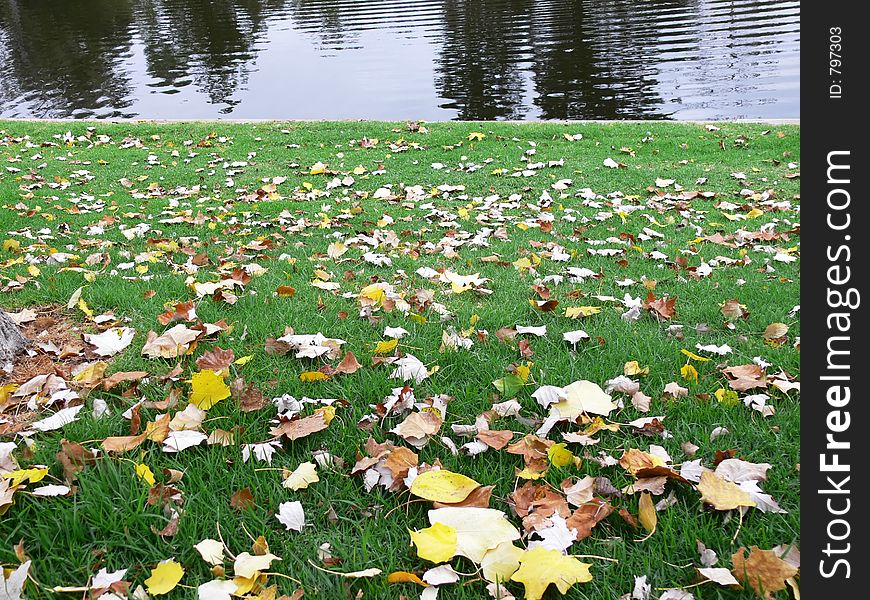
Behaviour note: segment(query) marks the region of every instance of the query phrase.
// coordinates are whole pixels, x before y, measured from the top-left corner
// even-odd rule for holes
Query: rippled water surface
[[[637,0],[397,0],[0,0],[0,117],[199,118],[534,119],[675,118],[684,119],[799,118],[799,2],[764,0]]]

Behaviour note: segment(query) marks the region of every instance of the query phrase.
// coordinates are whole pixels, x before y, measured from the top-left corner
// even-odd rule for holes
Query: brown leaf
[[[290,345],[273,337],[267,337],[265,343],[265,354],[282,356],[287,354],[290,350]]]
[[[751,545],[748,558],[745,556],[746,548],[742,547],[732,555],[732,573],[736,578],[755,591],[759,597],[767,599],[773,598],[775,593],[786,588],[786,580],[797,575],[798,569],[780,558],[771,550],[763,550]]]
[[[736,391],[745,391],[756,388],[766,388],[768,384],[766,376],[763,369],[759,365],[753,364],[745,364],[726,368],[721,371],[729,378],[729,386]]]
[[[256,504],[253,494],[250,489],[246,487],[233,493],[230,499],[230,506],[239,511],[251,508]]]
[[[771,323],[766,328],[763,334],[764,340],[777,340],[784,339],[789,330],[788,324],[780,323]]]
[[[497,450],[501,450],[512,438],[514,434],[509,430],[483,430],[477,433],[477,438],[491,448]]]
[[[133,436],[128,436],[108,437],[100,443],[104,451],[111,453],[118,453],[127,452],[135,449],[144,442],[147,436],[145,433]]]
[[[174,321],[185,321],[192,322],[196,320],[195,305],[193,301],[184,302],[176,304],[172,309],[168,309],[156,318],[160,324],[165,326]]]
[[[337,366],[335,370],[336,373],[348,374],[352,374],[359,370],[362,366],[351,351],[348,351]]]
[[[177,512],[174,512],[170,520],[162,530],[158,530],[154,525],[151,525],[152,532],[163,537],[172,537],[177,533],[179,524],[179,516]]]
[[[546,286],[541,284],[532,285],[532,290],[543,300],[548,300],[551,298],[551,294],[550,290]]]
[[[61,464],[64,470],[64,474],[66,481],[70,483],[76,479],[78,473],[88,466],[94,465],[97,459],[94,455],[80,444],[61,439],[61,450],[55,455],[57,459]]]
[[[146,430],[144,435],[151,441],[158,443],[162,443],[166,438],[169,432],[170,420],[170,416],[168,413],[154,421],[146,424]]]
[[[576,540],[581,540],[591,535],[592,528],[612,513],[614,509],[610,504],[596,498],[593,498],[591,502],[576,509],[566,521],[566,526],[570,529],[576,529],[577,533]]]
[[[642,469],[651,469],[658,465],[655,461],[653,455],[633,448],[630,448],[623,453],[619,460],[619,464],[626,470],[633,475],[637,476],[638,472]]]
[[[138,434],[141,424],[141,418],[140,414],[141,404],[137,403],[132,407],[131,412],[131,417],[129,427],[129,434],[132,436]]]
[[[196,361],[197,367],[201,370],[209,369],[215,372],[218,372],[228,368],[233,362],[235,358],[233,350],[229,349],[224,349],[216,346],[201,355]]]
[[[635,516],[630,513],[626,508],[620,508],[618,512],[619,516],[628,524],[632,527],[636,529],[640,528],[640,524]]]
[[[656,299],[652,291],[649,291],[647,298],[643,305],[647,309],[656,316],[666,320],[669,320],[676,316],[675,305],[677,298],[676,296],[672,298],[662,298]]]
[[[391,472],[394,480],[400,480],[406,477],[410,468],[418,466],[418,455],[411,450],[403,446],[400,446],[391,451],[384,462],[383,466]],[[376,457],[372,465],[377,463],[378,459]]]
[[[527,339],[521,339],[518,344],[518,348],[520,355],[524,358],[530,358],[535,354],[531,346],[531,341]]]
[[[419,412],[415,412],[408,415],[405,420],[390,431],[401,437],[409,443],[419,448],[426,444],[429,438],[437,433],[440,430],[442,423],[441,415],[429,410]]]
[[[490,503],[490,499],[495,486],[481,486],[473,490],[463,501],[456,503],[447,503],[433,502],[433,509],[445,507],[465,507],[488,508]]]
[[[148,376],[148,372],[142,371],[133,371],[131,372],[116,372],[102,382],[104,390],[109,390],[121,383],[127,381],[137,381]]]
[[[241,412],[250,412],[262,409],[265,405],[267,401],[262,392],[251,382],[246,384],[242,378],[236,378],[230,385],[232,395],[239,403]]]
[[[529,434],[509,446],[506,451],[511,454],[515,454],[523,456],[525,463],[536,462],[542,459],[547,460],[547,450],[553,441],[542,439],[533,434]]]
[[[278,426],[270,430],[271,435],[278,437],[283,436],[291,440],[300,439],[327,428],[328,424],[324,413],[320,412],[309,416],[293,420],[282,421]]]
[[[513,508],[514,512],[523,519],[523,523],[526,531],[535,530],[545,523],[543,522],[556,513],[564,518],[570,516],[570,508],[565,497],[547,484],[537,484],[532,481],[528,481],[509,496],[509,503]]]
[[[739,301],[735,299],[731,299],[726,301],[723,305],[721,311],[724,317],[730,321],[733,321],[740,318],[747,319],[750,312],[740,305]]]

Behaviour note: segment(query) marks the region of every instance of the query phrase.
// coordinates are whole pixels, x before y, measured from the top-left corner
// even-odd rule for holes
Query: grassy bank
[[[387,573],[423,572],[434,564],[419,558],[407,531],[426,528],[430,506],[400,484],[366,490],[365,475],[351,473],[369,438],[410,449],[420,466],[434,464],[494,487],[489,503],[522,530],[515,491],[528,482],[559,511],[567,509],[559,484],[598,476],[594,497],[614,510],[569,550],[591,566],[592,581],[571,586],[567,598],[610,599],[632,591],[637,576],[647,576],[653,595],[697,583],[698,540],[720,556],[716,566],[732,569],[732,554],[742,547],[799,544],[799,391],[773,382],[799,378],[799,176],[799,127],[752,124],[431,124],[379,123],[137,124],[0,122],[1,306],[8,312],[35,310],[22,326],[43,341],[4,378],[2,441],[17,443],[12,455],[20,467],[48,466],[44,480],[20,486],[0,521],[0,562],[17,566],[16,543],[32,561],[28,596],[49,598],[53,586],[86,586],[99,569],[129,569],[123,579],[138,587],[159,562],[173,557],[186,572],[170,598],[195,597],[195,588],[215,577],[193,545],[221,537],[232,554],[251,552],[252,539],[262,535],[275,556],[266,585],[289,596],[302,587],[306,598],[414,598],[423,589],[412,583],[388,584]],[[649,454],[653,444],[665,449],[674,472],[693,459],[709,469],[728,457],[772,465],[760,487],[787,512],[718,510],[705,505],[694,481],[646,481],[662,504],[652,536],[618,514],[639,515],[638,477],[616,462],[631,448]],[[225,366],[210,390],[231,384],[235,393],[216,402],[191,429],[232,443],[202,444],[171,454],[153,438],[126,452],[104,453],[73,474],[58,458],[64,440],[97,450],[106,438],[136,434],[168,412],[173,418],[193,400],[193,375]],[[618,375],[630,378],[649,399],[611,390],[616,409],[557,423],[542,439],[545,456],[530,466],[507,448],[537,431],[550,411],[531,395],[539,388],[587,380],[603,388]],[[419,402],[448,400],[428,443],[418,448],[392,431],[410,412],[384,410],[384,399],[407,384]],[[47,391],[14,397],[18,385],[49,371],[67,382],[86,404],[73,423],[23,438],[21,434],[62,407],[63,399],[46,407]],[[339,401],[305,404],[299,416],[329,420],[326,428],[294,440],[275,436],[276,396]],[[144,356],[141,350],[173,326],[195,327],[218,324],[184,345],[178,357]],[[287,329],[345,341],[317,358],[301,358],[279,341]],[[81,336],[121,327],[136,331],[130,346],[113,356],[100,356]],[[475,439],[458,434],[482,415],[494,431],[514,432],[500,451],[480,443],[452,452]],[[485,598],[485,582],[468,575],[439,590],[439,598]],[[285,471],[314,461],[320,480],[296,491],[282,486]],[[290,532],[274,515],[286,501],[301,501],[306,527]],[[394,361],[410,354],[425,364],[425,380],[393,378]],[[687,590],[697,598],[751,598],[756,594],[707,583]],[[243,453],[244,446],[272,441],[271,464]],[[735,381],[723,369],[756,363],[764,373]],[[41,497],[29,492],[43,484],[68,485],[70,495]],[[522,408],[515,417],[493,414],[493,405],[514,398]],[[345,572],[378,568],[382,575],[350,580],[316,568]],[[135,473],[145,465],[170,492],[162,495]],[[148,373],[108,388],[104,378],[137,371]],[[585,446],[562,436],[583,431],[599,441]],[[453,558],[455,570],[467,574],[478,570],[469,559]],[[334,372],[349,350],[362,366]],[[577,459],[562,460],[545,446],[560,443]],[[766,414],[742,401],[766,393]],[[665,418],[640,429],[629,422],[654,415]],[[568,343],[562,335],[579,329],[590,338]],[[542,336],[517,331],[517,326],[547,327]],[[105,402],[109,412],[95,419],[94,402]],[[388,327],[409,332],[394,345]],[[133,422],[123,414],[144,399]],[[523,585],[512,581],[507,589],[522,598]],[[729,345],[722,355],[697,347]],[[647,303],[628,315],[633,298]],[[336,560],[323,560],[323,543]]]

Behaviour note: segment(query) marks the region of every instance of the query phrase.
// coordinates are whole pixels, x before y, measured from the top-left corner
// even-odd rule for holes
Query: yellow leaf
[[[393,351],[397,347],[398,343],[398,339],[390,339],[392,340],[378,342],[374,350],[374,354],[387,354]]]
[[[182,578],[184,574],[184,570],[180,564],[171,559],[162,562],[155,568],[151,570],[151,576],[144,581],[148,592],[153,595],[160,595],[167,594],[175,588]]]
[[[428,471],[417,476],[412,483],[410,490],[412,494],[425,499],[443,503],[456,503],[464,501],[472,491],[481,485],[467,476],[442,469]]]
[[[31,468],[27,469],[21,469],[1,474],[3,478],[11,479],[10,486],[18,486],[22,481],[27,480],[31,483],[36,483],[42,480],[48,473],[48,468]]]
[[[520,539],[520,532],[507,518],[504,512],[495,509],[471,507],[458,507],[450,506],[428,511],[428,519],[431,525],[441,523],[455,529],[457,537],[456,548],[456,555],[466,557],[476,564],[480,564],[485,554],[505,542],[511,542]]]
[[[514,373],[523,383],[527,382],[530,375],[530,370],[529,366],[525,365],[519,365],[515,368]]]
[[[6,402],[11,394],[20,387],[16,384],[6,384],[1,386],[0,387],[0,405]]]
[[[289,489],[296,491],[300,489],[306,488],[311,484],[319,481],[319,477],[316,471],[316,467],[314,463],[309,461],[301,464],[283,481],[282,486]]]
[[[155,485],[155,480],[154,475],[151,469],[145,464],[137,464],[135,468],[135,472],[138,477],[144,482],[151,486]]]
[[[416,313],[412,313],[409,315],[412,320],[417,323],[423,325],[427,324],[428,320],[425,316]]]
[[[703,362],[709,361],[711,359],[704,357],[700,356],[686,349],[681,349],[681,353],[689,357],[690,359],[698,361]]]
[[[567,449],[565,443],[553,443],[547,450],[548,458],[551,464],[557,467],[564,467],[572,463],[574,459],[574,455]]]
[[[104,374],[108,366],[108,363],[101,361],[90,364],[74,376],[72,380],[87,386],[94,385],[103,379]]]
[[[718,476],[710,471],[703,471],[697,489],[702,495],[701,499],[704,503],[712,505],[717,510],[729,510],[744,506],[753,507],[757,504],[752,500],[749,494],[737,485]]]
[[[624,376],[645,376],[650,374],[650,368],[648,367],[641,368],[638,361],[630,361],[625,363],[624,368]]]
[[[312,416],[318,414],[323,414],[323,419],[325,424],[329,425],[331,421],[334,418],[336,410],[335,407],[330,405],[331,406],[326,406],[316,410]]]
[[[514,267],[521,271],[530,269],[533,266],[529,258],[524,257],[518,259],[512,263]]]
[[[510,542],[503,542],[490,550],[484,555],[480,565],[484,579],[491,582],[506,582],[516,572],[520,565],[520,560],[524,554],[524,550],[515,546]]]
[[[89,308],[87,304],[83,298],[79,298],[77,305],[82,312],[89,317],[93,317],[93,311]]]
[[[586,306],[582,306],[578,307],[567,307],[566,309],[565,316],[569,318],[588,317],[600,313],[601,311],[600,307]]]
[[[191,381],[191,389],[190,402],[202,410],[207,410],[215,404],[231,395],[229,386],[227,386],[222,377],[210,369],[205,369],[201,371],[193,374]]]
[[[639,520],[642,526],[651,534],[656,529],[657,521],[657,514],[649,492],[643,491],[639,503]]]
[[[307,371],[300,374],[299,379],[303,382],[308,382],[325,381],[330,378],[324,373],[319,371]]]
[[[29,267],[28,265],[27,272],[33,277],[37,277],[39,276],[41,272],[39,268],[34,265],[30,265]]]
[[[511,581],[523,583],[525,590],[525,600],[540,600],[549,585],[554,583],[561,594],[565,595],[573,584],[587,582],[592,580],[592,576],[589,570],[590,564],[584,563],[570,556],[565,556],[559,551],[539,546],[525,552],[520,561],[520,567],[511,577]]]
[[[417,553],[420,558],[436,563],[446,562],[456,554],[457,536],[456,528],[437,522],[430,527],[416,531],[409,531],[412,541],[417,546]]]
[[[282,559],[274,554],[269,553],[262,555],[252,555],[247,552],[243,552],[236,557],[233,568],[235,576],[247,579],[258,576],[260,572],[269,569],[273,561]]]
[[[714,394],[714,395],[718,401],[726,406],[736,406],[739,402],[739,397],[736,391],[732,390],[727,390],[723,388],[719,388]]]
[[[246,364],[252,360],[253,359],[253,355],[246,355],[248,356],[241,357],[235,360],[233,364],[235,364],[241,366]]]
[[[321,162],[316,162],[311,168],[309,173],[312,175],[316,175],[325,173],[326,169],[326,165]]]
[[[698,382],[698,373],[696,369],[692,365],[687,363],[682,367],[680,371],[681,375],[685,380]]]
[[[529,480],[535,480],[543,478],[547,472],[546,470],[542,471],[538,471],[530,469],[529,467],[525,467],[525,468],[515,474],[517,477],[522,479]]]
[[[10,239],[5,239],[2,245],[4,251],[9,252],[16,252],[20,251],[20,242],[16,240]]]
[[[386,295],[382,287],[372,284],[362,289],[360,293],[360,297],[368,298],[377,302],[381,302],[385,299]]]
[[[468,140],[472,141],[476,140],[478,141],[482,140],[486,137],[484,133],[480,132],[471,132],[468,136]]]
[[[746,214],[746,217],[750,219],[756,218],[764,214],[764,212],[756,208],[754,208]]]

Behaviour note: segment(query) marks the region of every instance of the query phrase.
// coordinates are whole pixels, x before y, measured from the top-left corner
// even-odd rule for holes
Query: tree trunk
[[[0,310],[0,364],[5,364],[12,361],[19,353],[23,352],[27,345],[27,340],[21,333],[17,325],[4,311]]]

